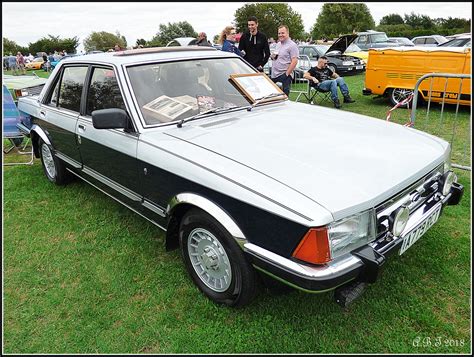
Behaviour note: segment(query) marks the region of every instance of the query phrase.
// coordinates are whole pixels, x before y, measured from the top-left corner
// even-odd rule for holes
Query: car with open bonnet
[[[362,287],[377,280],[382,267],[390,257],[408,253],[416,255],[416,243],[432,225],[436,223],[446,206],[458,204],[464,191],[450,165],[450,144],[444,140],[412,128],[357,114],[290,101],[277,85],[237,55],[208,47],[186,46],[182,47],[150,48],[79,56],[59,62],[40,95],[19,98],[19,109],[32,119],[30,134],[36,157],[40,158],[46,179],[61,186],[77,176],[165,231],[165,249],[180,249],[186,269],[195,285],[213,302],[239,307],[251,302],[265,276],[309,293],[336,290],[336,302],[345,306],[362,291]]]

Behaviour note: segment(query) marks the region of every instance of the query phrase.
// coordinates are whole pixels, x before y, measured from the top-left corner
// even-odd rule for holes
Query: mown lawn
[[[333,302],[331,293],[315,295],[295,291],[282,295],[274,295],[264,290],[250,306],[238,309],[216,306],[201,294],[188,277],[178,251],[165,252],[163,244],[164,234],[156,227],[85,183],[77,180],[64,187],[53,186],[44,177],[40,163],[38,158],[33,166],[19,166],[4,168],[3,229],[3,353],[339,353],[469,353],[471,349],[471,218],[471,185],[470,172],[455,170],[465,188],[465,195],[460,205],[447,207],[440,219],[418,242],[403,255],[388,262],[380,280],[372,286],[346,311]],[[385,100],[362,97],[363,76],[346,77],[356,102],[342,108],[382,118],[390,106]],[[404,123],[408,112],[400,110],[399,118],[394,112],[393,119]],[[467,125],[458,127],[464,136]]]

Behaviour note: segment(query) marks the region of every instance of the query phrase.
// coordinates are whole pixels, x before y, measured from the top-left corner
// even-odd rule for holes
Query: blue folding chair
[[[14,162],[10,160],[5,161],[5,156],[3,158],[3,165],[5,166],[25,164],[29,165],[33,164],[34,158],[32,147],[29,151],[25,150],[30,143],[30,138],[27,136],[29,123],[28,122],[29,118],[22,116],[14,102],[13,97],[5,85],[3,85],[3,154],[5,155],[13,151],[21,155],[30,155],[30,160],[27,162]],[[19,129],[20,127],[24,130],[23,131]]]

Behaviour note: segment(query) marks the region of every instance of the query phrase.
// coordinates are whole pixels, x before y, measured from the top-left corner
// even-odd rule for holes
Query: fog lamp
[[[445,196],[450,193],[453,184],[456,180],[456,176],[454,172],[453,171],[449,171],[445,174],[444,181],[444,182],[442,190],[442,194]]]
[[[396,210],[395,213],[390,217],[394,217],[391,223],[391,228],[393,235],[397,237],[401,235],[405,228],[407,224],[409,219],[409,214],[410,212],[408,208],[409,207],[403,206]]]

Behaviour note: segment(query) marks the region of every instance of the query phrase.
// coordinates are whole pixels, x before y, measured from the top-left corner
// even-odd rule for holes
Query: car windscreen
[[[471,40],[469,39],[452,39],[452,40],[445,42],[437,46],[442,47],[471,47]]]
[[[238,58],[214,58],[212,59],[198,59],[183,61],[137,65],[127,69],[133,91],[146,125],[152,125],[185,119],[213,108],[229,108],[246,106],[250,103],[229,80],[231,74],[243,74],[256,73],[254,69]]]
[[[384,42],[388,42],[388,38],[385,33],[381,33],[379,34],[372,34],[371,36],[372,42],[377,43]]]
[[[353,43],[349,45],[346,50],[345,53],[357,52],[361,52],[362,51],[361,48],[354,43]]]

